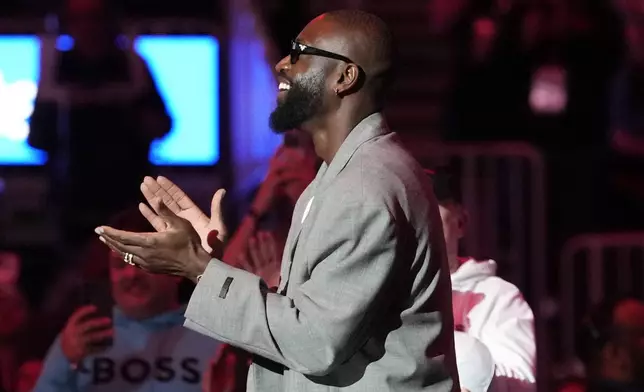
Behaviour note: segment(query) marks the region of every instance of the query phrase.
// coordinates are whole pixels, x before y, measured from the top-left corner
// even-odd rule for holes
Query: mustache
[[[293,84],[293,80],[287,76],[284,70],[280,70],[278,74],[279,78],[286,80],[288,83]]]

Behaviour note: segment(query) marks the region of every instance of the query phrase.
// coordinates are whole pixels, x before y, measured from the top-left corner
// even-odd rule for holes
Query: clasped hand
[[[211,205],[211,218],[207,217],[189,197],[180,188],[165,177],[145,177],[141,187],[141,191],[151,207],[143,203],[139,204],[139,210],[157,232],[137,233],[119,230],[108,226],[101,226],[96,229],[99,238],[113,250],[125,257],[128,253],[132,255],[131,261],[136,265],[152,273],[161,273],[181,276],[195,281],[203,272],[212,257],[221,258],[227,233],[221,213],[221,203],[226,191],[219,189],[213,197]]]

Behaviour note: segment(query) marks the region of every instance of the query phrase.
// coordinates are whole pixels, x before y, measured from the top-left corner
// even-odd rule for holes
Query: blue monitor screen
[[[156,80],[158,87],[173,120],[173,130],[165,137],[153,143],[150,153],[150,161],[156,165],[211,165],[217,163],[220,155],[219,142],[219,48],[217,40],[213,37],[203,36],[145,36],[135,39],[135,48],[147,62]]]
[[[26,142],[29,130],[29,119],[33,110],[40,70],[40,40],[35,36],[0,36],[0,165],[41,165],[47,160],[46,154],[30,147]]]
[[[152,164],[167,166],[206,166],[216,164],[220,158],[219,127],[219,46],[216,38],[208,36],[140,36],[135,39],[134,46],[148,64],[173,121],[173,128],[168,135],[152,143],[149,159]],[[46,162],[46,154],[29,147],[27,143],[28,123],[33,107],[39,75],[40,58],[40,40],[35,36],[0,36],[0,165],[40,165]],[[67,50],[74,44],[67,36],[58,40],[58,49]]]

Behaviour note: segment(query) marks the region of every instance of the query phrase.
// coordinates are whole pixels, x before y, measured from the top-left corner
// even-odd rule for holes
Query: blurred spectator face
[[[585,386],[577,382],[568,382],[561,386],[556,390],[559,392],[586,392],[586,390]]]
[[[486,17],[482,17],[476,19],[473,23],[472,57],[477,61],[485,61],[491,53],[497,33],[496,23],[490,18]]]
[[[0,339],[4,338],[8,338],[20,330],[26,319],[28,314],[27,304],[24,298],[17,290],[0,287],[0,313],[2,316],[2,322],[0,322]]]
[[[26,362],[22,364],[18,372],[18,379],[16,387],[16,392],[28,392],[32,391],[36,383],[41,372],[42,366],[42,362],[38,360],[32,360]]]
[[[628,369],[630,374],[625,377],[631,380],[623,380],[621,381],[644,380],[644,303],[640,301],[630,299],[622,302],[615,308],[614,315],[614,324],[619,336],[613,344],[608,344],[603,351],[604,364],[610,367],[617,367]]]
[[[642,20],[630,21],[627,22],[625,28],[625,36],[631,60],[640,65],[644,65],[644,16]]]
[[[467,221],[467,212],[459,203],[449,200],[447,201],[439,201],[439,209],[443,226],[443,230],[445,239],[448,258],[451,259],[458,257],[458,248],[459,240],[464,237],[466,231]]]
[[[444,34],[449,33],[464,11],[468,2],[467,0],[429,0],[427,8],[430,32],[434,34]]]
[[[632,15],[644,12],[644,0],[614,0],[614,4],[619,12],[626,16]]]
[[[515,4],[515,0],[497,0],[494,2],[496,10],[499,14],[505,14],[509,12]]]
[[[178,304],[178,286],[181,278],[165,275],[148,273],[138,268],[125,263],[120,255],[110,251],[110,275],[112,286],[112,293],[115,303],[125,315],[133,319],[140,320],[152,317],[175,308]]]
[[[305,151],[314,149],[314,147],[311,136],[303,131],[295,130],[289,130],[284,133],[284,145],[288,147],[301,149]]]
[[[21,266],[21,262],[20,258],[17,254],[9,252],[0,252],[0,285],[7,287],[15,287],[18,281],[20,274]]]
[[[110,34],[106,11],[102,0],[68,0],[67,4],[66,21],[70,35],[74,38],[76,48],[86,55],[90,56],[94,55],[98,55],[104,52],[106,48]]]
[[[529,97],[529,104],[534,114],[547,115],[553,115],[558,114],[564,111],[568,103],[567,86],[567,75],[566,71],[563,67],[556,65],[546,65],[537,69],[532,76],[532,82]]]

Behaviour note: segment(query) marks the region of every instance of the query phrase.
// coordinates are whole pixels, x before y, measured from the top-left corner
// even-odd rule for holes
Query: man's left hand
[[[211,258],[210,254],[204,249],[199,235],[188,221],[175,215],[158,197],[150,202],[156,213],[144,204],[140,204],[139,208],[141,212],[157,231],[156,233],[139,233],[123,231],[101,225],[96,231],[102,241],[115,251],[124,256],[124,263],[128,253],[133,255],[131,261],[136,265],[149,272],[175,275],[180,276],[196,281],[198,275],[202,274]]]

